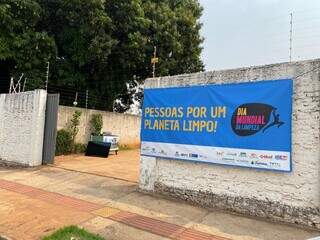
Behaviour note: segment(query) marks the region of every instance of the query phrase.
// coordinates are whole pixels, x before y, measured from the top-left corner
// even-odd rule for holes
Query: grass
[[[76,226],[69,226],[58,230],[51,235],[48,236],[43,238],[43,240],[105,240],[105,239],[98,235],[94,234],[88,232],[83,229],[81,229]]]

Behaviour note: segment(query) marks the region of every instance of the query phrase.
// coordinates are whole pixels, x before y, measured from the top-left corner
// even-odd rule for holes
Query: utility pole
[[[290,38],[289,42],[290,40],[289,45],[290,45],[289,48],[289,59],[291,63],[292,59],[292,42],[293,26],[293,13],[290,13]]]
[[[153,78],[155,78],[156,64],[157,64],[159,60],[157,56],[157,48],[158,47],[154,46],[154,54],[152,60],[151,58],[151,63],[153,66]]]

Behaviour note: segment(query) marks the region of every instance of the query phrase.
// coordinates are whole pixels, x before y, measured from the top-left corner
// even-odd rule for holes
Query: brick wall
[[[140,189],[144,191],[156,192],[182,199],[208,207],[223,209],[240,213],[298,224],[316,228],[320,228],[320,178],[319,174],[320,166],[320,144],[319,140],[320,128],[320,100],[319,96],[320,84],[320,59],[314,60],[261,66],[174,76],[146,80],[145,88],[155,88],[230,83],[293,78],[294,86],[292,125],[292,151],[293,169],[292,173],[281,173],[233,167],[225,167],[212,164],[194,163],[183,161],[171,160],[149,157],[141,157]]]

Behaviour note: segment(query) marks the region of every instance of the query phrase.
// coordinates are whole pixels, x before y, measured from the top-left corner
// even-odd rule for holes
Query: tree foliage
[[[2,0],[0,4],[0,60],[10,60],[12,63],[11,74],[25,73],[34,86],[40,86],[44,83],[46,62],[51,61],[50,82],[54,84],[68,86],[83,90],[88,89],[93,97],[104,99],[106,109],[111,109],[115,99],[120,97],[125,104],[130,104],[130,94],[127,90],[128,84],[133,84],[135,80],[140,83],[146,78],[151,76],[152,68],[150,60],[156,45],[159,59],[156,72],[156,76],[170,75],[195,72],[204,70],[200,57],[202,39],[199,32],[201,27],[199,20],[202,10],[198,0],[88,0]]]
[[[102,1],[96,0],[61,0],[57,1],[51,0],[39,0],[40,4],[45,12],[42,23],[42,28],[46,29],[50,35],[54,36],[57,49],[57,58],[53,65],[54,69],[50,72],[52,81],[63,85],[73,86],[80,89],[85,89],[90,83],[94,82],[96,75],[100,68],[104,68],[111,52],[112,46],[118,42],[110,36],[112,25],[111,19],[105,11]],[[94,88],[96,85],[92,85]]]
[[[41,19],[43,12],[37,1],[31,0],[2,0],[0,4],[0,60],[5,60],[12,75],[13,76],[23,73],[35,86],[42,86],[45,75],[46,63],[52,59],[56,54],[54,39],[48,35],[48,33],[39,29],[38,25]]]

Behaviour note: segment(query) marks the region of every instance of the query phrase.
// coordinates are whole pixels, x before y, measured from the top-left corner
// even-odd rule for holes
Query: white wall
[[[103,119],[103,127],[102,131],[107,132],[112,132],[112,134],[119,135],[120,139],[119,144],[134,148],[138,148],[140,145],[140,131],[141,117],[137,115],[133,115],[127,114],[102,111],[88,109],[63,106],[59,106],[58,117],[58,129],[67,128],[72,118],[73,113],[77,110],[81,111],[82,113],[80,120],[79,133],[77,134],[76,141],[80,143],[87,144],[90,138],[90,134],[93,132],[90,121],[93,114],[101,114]]]
[[[320,83],[320,60],[275,64],[271,65],[209,72],[152,79],[147,79],[145,88],[156,88],[180,86],[230,83],[290,78],[294,78],[293,114],[292,119],[292,151],[293,169],[292,173],[281,173],[233,167],[225,167],[212,164],[194,163],[185,161],[167,160],[157,158],[141,157],[140,188],[146,191],[152,191],[179,198],[206,206],[257,216],[263,217],[320,228],[320,178],[319,174],[320,166],[320,101],[319,97]]]
[[[46,99],[47,95],[45,90],[37,90],[33,91],[14,94],[0,94],[0,160],[28,166],[37,166],[42,164],[42,157],[43,141],[45,117]]]

